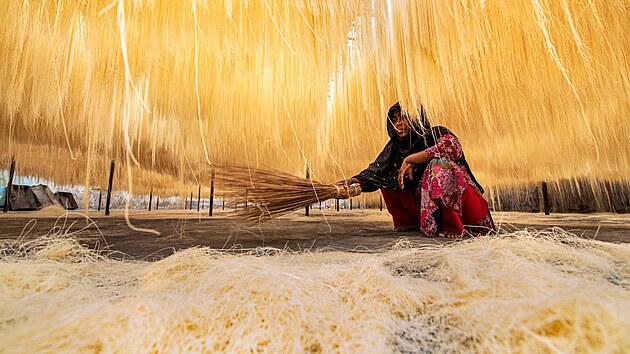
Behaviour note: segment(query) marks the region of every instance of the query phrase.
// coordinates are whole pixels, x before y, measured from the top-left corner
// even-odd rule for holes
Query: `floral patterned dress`
[[[456,162],[462,155],[462,148],[458,138],[451,134],[445,134],[439,138],[435,145],[424,151],[433,157],[424,172],[422,182],[416,192],[420,197],[421,204],[420,213],[420,229],[426,236],[435,236],[438,231],[438,225],[435,217],[436,213],[441,206],[453,210],[461,219],[463,205],[462,201],[464,192],[468,186],[472,186],[481,195],[476,183],[472,180],[466,167]],[[484,217],[475,225],[464,225],[465,233],[473,235],[485,234],[495,229],[489,210]]]

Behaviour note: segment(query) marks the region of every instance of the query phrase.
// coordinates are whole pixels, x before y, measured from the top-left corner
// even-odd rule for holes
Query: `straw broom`
[[[271,219],[288,213],[294,210],[302,208],[334,198],[345,199],[357,196],[361,193],[361,188],[357,183],[346,188],[331,184],[324,184],[316,181],[295,176],[278,171],[253,168],[242,166],[229,166],[216,166],[216,179],[218,194],[235,201],[237,210],[235,216],[255,222]]]

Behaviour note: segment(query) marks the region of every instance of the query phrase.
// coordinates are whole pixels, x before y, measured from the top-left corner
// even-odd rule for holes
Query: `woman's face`
[[[391,120],[395,129],[396,129],[397,135],[401,138],[407,137],[410,133],[410,124],[408,118],[402,116],[400,111],[396,111],[392,113]]]

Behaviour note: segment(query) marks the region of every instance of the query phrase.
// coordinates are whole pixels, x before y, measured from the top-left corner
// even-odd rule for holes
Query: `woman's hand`
[[[349,188],[350,185],[360,183],[360,182],[357,178],[353,177],[350,178],[345,180],[342,180],[335,183],[335,185],[345,188]]]
[[[406,175],[410,180],[414,179],[412,177],[412,168],[413,164],[409,162],[408,161],[406,157],[403,161],[403,162],[399,171],[398,180],[398,182],[401,188],[404,188],[404,181]]]

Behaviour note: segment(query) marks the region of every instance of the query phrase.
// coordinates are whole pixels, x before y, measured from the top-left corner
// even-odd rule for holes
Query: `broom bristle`
[[[294,210],[335,198],[344,199],[357,196],[362,192],[359,185],[352,185],[347,188],[337,186],[333,184],[324,184],[317,181],[303,178],[277,171],[254,168],[243,166],[232,166],[224,165],[216,167],[216,179],[218,194],[231,201],[236,210],[233,215],[248,221],[261,221],[271,219],[288,213]]]

